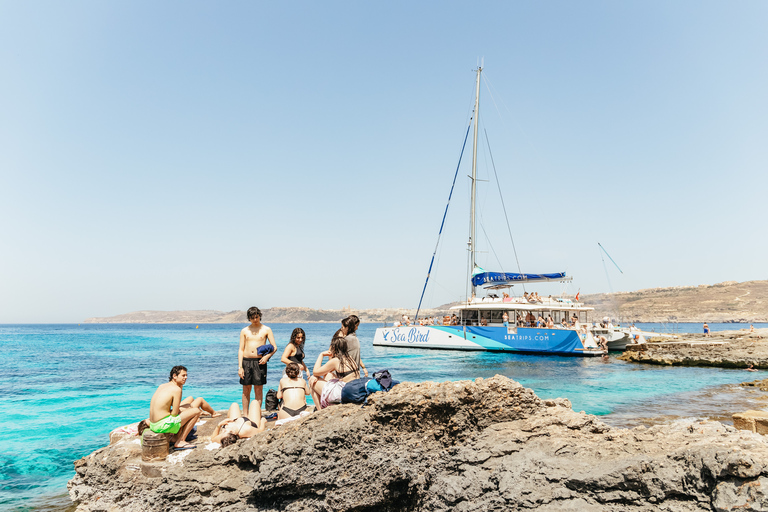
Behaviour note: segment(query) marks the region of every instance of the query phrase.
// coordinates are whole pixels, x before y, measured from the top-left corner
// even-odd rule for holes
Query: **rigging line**
[[[498,188],[506,222],[510,239],[512,243],[514,256],[517,264],[518,272],[522,274],[522,272],[514,241],[512,234],[508,216],[505,205],[498,175],[496,171],[495,162],[493,158],[487,133],[488,132],[484,129],[486,141],[494,173]],[[525,292],[525,286],[524,282],[522,284]]]
[[[461,151],[454,177],[445,211],[442,219],[437,241],[429,267],[425,283],[419,302],[416,314],[414,320],[418,320],[418,316],[429,279],[437,251],[439,246],[440,240],[451,199],[454,189],[460,166],[471,126],[472,126],[470,121],[467,129]]]
[[[602,253],[601,254],[601,258],[604,269],[606,276],[610,293],[613,294],[612,286],[608,271],[607,272],[607,267],[604,259]]]
[[[482,216],[480,225],[481,229],[492,252],[496,259],[498,264],[501,269],[502,273],[504,272],[503,267],[495,250],[489,238],[485,229],[482,220]]]
[[[623,272],[620,268],[607,252],[599,242],[598,241],[598,245],[600,248],[616,267],[620,272],[621,273],[623,274]]]

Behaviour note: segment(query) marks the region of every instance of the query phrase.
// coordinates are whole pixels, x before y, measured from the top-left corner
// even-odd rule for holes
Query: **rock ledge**
[[[387,394],[375,394],[366,408],[350,405],[331,407],[300,420],[223,449],[208,450],[203,447],[173,455],[165,463],[141,463],[136,440],[123,439],[76,462],[76,476],[69,484],[70,496],[78,503],[78,512],[138,511],[249,511],[398,511],[403,510],[458,511],[532,509],[543,511],[621,511],[766,510],[768,506],[768,443],[762,436],[713,422],[685,423],[628,430],[611,428],[593,416],[574,412],[566,399],[540,400],[532,391],[507,378],[499,376],[483,380],[439,383],[401,384]]]

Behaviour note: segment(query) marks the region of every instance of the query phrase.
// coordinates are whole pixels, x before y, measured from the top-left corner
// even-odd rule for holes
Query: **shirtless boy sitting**
[[[240,383],[243,387],[242,400],[243,411],[249,411],[251,389],[255,386],[254,395],[257,403],[258,417],[252,418],[259,425],[261,406],[263,399],[263,387],[267,379],[267,362],[277,350],[272,330],[261,323],[262,312],[256,307],[250,307],[247,312],[247,316],[251,324],[243,329],[240,334],[238,357],[238,372],[240,379]],[[263,356],[258,353],[258,348],[267,344],[267,342],[271,344],[273,348],[271,352]]]
[[[151,400],[149,419],[149,427],[153,432],[174,434],[171,438],[176,449],[188,449],[195,448],[195,445],[186,442],[185,439],[191,431],[201,414],[201,409],[192,405],[182,409],[182,390],[187,378],[187,369],[183,366],[174,366],[170,373],[169,382],[158,387]]]

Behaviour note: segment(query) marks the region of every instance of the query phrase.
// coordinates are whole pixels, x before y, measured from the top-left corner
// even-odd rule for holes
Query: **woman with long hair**
[[[346,340],[339,330],[334,336],[331,343],[330,350],[322,352],[318,357],[313,370],[313,375],[310,379],[310,387],[314,403],[318,409],[340,403],[342,390],[345,384],[360,377],[359,367],[349,354]],[[329,358],[328,363],[322,364],[325,357]]]
[[[360,321],[359,317],[356,315],[350,315],[341,321],[342,326],[341,331],[346,339],[349,356],[354,360],[358,367],[362,369],[366,377],[369,375],[365,365],[361,359],[360,352],[360,342],[356,335],[357,328],[359,327]]]
[[[301,328],[297,327],[292,332],[289,343],[287,344],[280,361],[287,365],[291,363],[295,363],[300,367],[300,371],[302,370],[306,372],[308,377],[309,372],[304,360],[305,355],[303,350],[306,339],[305,331]],[[301,375],[302,379],[305,376]],[[285,371],[283,377],[285,377]]]
[[[305,380],[301,377],[301,371],[298,364],[292,362],[287,365],[285,372],[287,374],[279,382],[277,393],[277,398],[282,399],[282,403],[278,413],[278,420],[285,419],[299,415],[309,407],[305,397],[311,393],[309,386]]]

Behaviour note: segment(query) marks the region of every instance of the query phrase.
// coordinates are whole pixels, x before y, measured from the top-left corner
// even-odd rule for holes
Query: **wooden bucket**
[[[170,434],[156,433],[147,428],[143,433],[142,438],[142,460],[150,462],[164,460],[169,453],[169,444]]]

